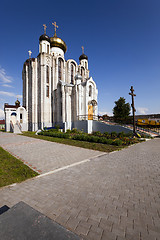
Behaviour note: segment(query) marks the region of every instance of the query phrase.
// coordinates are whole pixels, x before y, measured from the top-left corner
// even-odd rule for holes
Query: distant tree
[[[103,120],[108,120],[108,118],[109,118],[107,114],[105,114],[102,116]]]
[[[120,97],[118,101],[115,101],[115,107],[113,109],[114,121],[120,123],[127,123],[129,118],[131,107],[130,109],[130,104],[125,102],[125,98],[121,97]]]

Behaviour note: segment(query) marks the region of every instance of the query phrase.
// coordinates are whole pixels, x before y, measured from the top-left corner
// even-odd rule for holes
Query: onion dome
[[[86,59],[88,62],[88,58],[84,53],[79,57],[79,61],[84,60],[82,59]]]
[[[40,36],[39,41],[40,42],[43,40],[45,40],[49,42],[50,42],[50,39],[48,35],[44,34]]]
[[[16,107],[19,107],[20,105],[20,101],[18,99],[18,97],[15,103]]]
[[[67,48],[66,44],[61,38],[57,37],[56,32],[53,37],[50,38],[50,41],[51,47],[57,47],[61,48],[64,52],[64,54],[67,50]]]

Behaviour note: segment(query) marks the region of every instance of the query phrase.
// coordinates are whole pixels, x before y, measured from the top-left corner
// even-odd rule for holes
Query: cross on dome
[[[57,22],[52,23],[53,27],[54,25],[55,30],[55,34],[56,36],[56,31],[58,27],[59,26],[55,23]]]
[[[47,28],[46,24],[43,24],[44,30],[44,34],[46,34],[46,28]]]
[[[31,50],[28,51],[29,55],[29,58],[31,58],[31,54],[32,54]]]
[[[84,46],[80,47],[82,48],[82,54],[84,54]]]

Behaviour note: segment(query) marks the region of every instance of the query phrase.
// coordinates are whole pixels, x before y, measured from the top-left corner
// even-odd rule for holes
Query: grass
[[[22,163],[24,162],[22,162],[7,152],[2,148],[0,146],[0,187],[2,187],[11,184],[24,181],[25,180],[33,177],[38,175],[39,174],[35,172],[27,166]]]
[[[58,138],[46,136],[40,135],[35,135],[35,132],[23,132],[23,135],[26,136],[41,139],[53,142],[55,142],[68,145],[80,147],[95,150],[105,152],[110,152],[122,149],[125,146],[117,146],[104,144],[98,143],[94,143],[83,141],[74,140],[70,139]]]
[[[5,129],[0,129],[0,132],[5,132]]]

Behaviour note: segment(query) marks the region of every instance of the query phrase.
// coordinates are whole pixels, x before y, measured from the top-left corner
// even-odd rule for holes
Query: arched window
[[[75,83],[74,82],[74,73],[73,64],[71,64],[71,84]]]
[[[85,67],[87,70],[87,62],[85,62]]]
[[[14,112],[10,114],[12,115],[10,116],[16,116],[18,115]]]
[[[46,97],[49,97],[49,86],[47,84],[46,89]]]
[[[42,53],[42,44],[40,44],[40,53]]]
[[[82,67],[81,70],[82,81],[84,81],[84,67]]]
[[[49,55],[49,45],[47,45],[47,52]]]
[[[49,83],[49,66],[47,66],[46,71],[46,82]]]
[[[63,63],[62,59],[59,58],[58,61],[58,80],[62,80],[62,63]]]
[[[93,96],[92,95],[92,86],[90,84],[89,89],[89,97]]]

